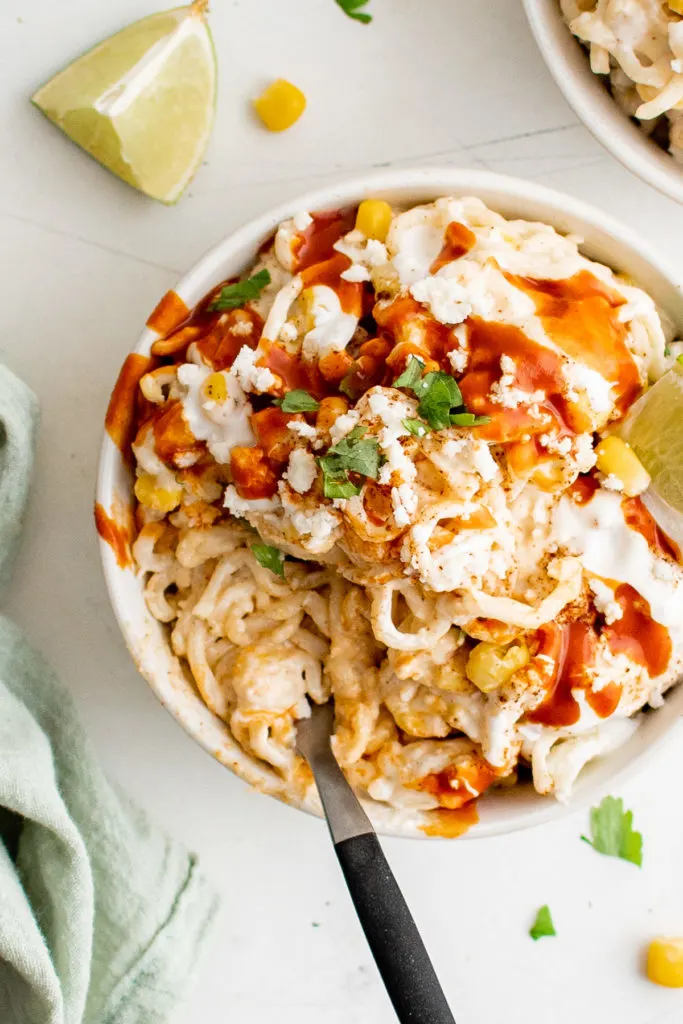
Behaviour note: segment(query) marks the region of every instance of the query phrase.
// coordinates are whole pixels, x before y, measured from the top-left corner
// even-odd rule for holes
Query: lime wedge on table
[[[644,394],[632,407],[619,432],[632,447],[652,478],[650,489],[660,499],[677,512],[683,515],[683,366],[675,364],[674,368],[667,373]]]
[[[214,116],[216,83],[216,61],[210,32],[204,15],[206,0],[197,0],[190,6],[154,14],[123,29],[76,60],[35,93],[31,101],[70,138],[112,172],[145,194],[168,204],[177,200],[200,164],[211,130]]]

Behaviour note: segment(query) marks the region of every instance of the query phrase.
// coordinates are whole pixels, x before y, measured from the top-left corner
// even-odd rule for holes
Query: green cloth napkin
[[[207,939],[217,908],[216,896],[197,868],[196,859],[167,837],[103,775],[77,719],[71,700],[43,659],[28,644],[12,623],[0,616],[0,1024],[160,1024],[169,1020],[179,1003]],[[38,416],[36,401],[31,392],[7,370],[0,366],[0,580],[7,580],[28,493]]]

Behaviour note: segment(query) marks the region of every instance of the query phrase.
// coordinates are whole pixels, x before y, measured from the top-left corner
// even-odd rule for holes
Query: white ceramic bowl
[[[446,195],[475,195],[504,215],[552,223],[559,231],[575,233],[585,239],[584,252],[588,255],[633,277],[683,329],[683,300],[674,274],[640,238],[605,215],[571,197],[523,181],[474,170],[405,169],[361,177],[303,195],[245,225],[211,251],[177,284],[176,291],[190,308],[219,282],[249,268],[261,243],[270,236],[280,222],[301,210],[323,210],[357,202],[367,197],[380,197],[396,203],[413,204]],[[164,627],[150,615],[143,598],[143,583],[132,569],[120,569],[110,545],[101,541],[101,555],[110,598],[120,626],[137,667],[169,712],[210,754],[263,791],[282,798],[277,777],[262,764],[244,753],[232,738],[225,724],[208,710],[171,651]],[[649,713],[645,722],[626,745],[586,770],[576,785],[572,807],[595,800],[667,734],[683,709],[683,687],[677,688],[659,710]],[[467,834],[471,836],[492,836],[547,821],[567,811],[552,798],[538,796],[530,786],[496,792],[480,801],[480,823]],[[96,499],[113,517],[131,498],[131,476],[117,448],[106,433],[102,448]],[[396,821],[377,803],[369,811],[378,829],[389,834],[415,834],[415,830]],[[146,328],[134,350],[147,355],[156,335]],[[303,808],[317,812],[313,805]]]
[[[683,203],[683,168],[664,150],[642,132],[612,98],[605,85],[604,76],[595,75],[590,68],[587,51],[572,34],[562,16],[559,0],[524,0],[527,17],[542,55],[557,84],[578,116],[597,139],[626,167],[645,181],[677,201]]]

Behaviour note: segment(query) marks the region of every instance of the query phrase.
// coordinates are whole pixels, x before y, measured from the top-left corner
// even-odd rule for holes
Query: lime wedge
[[[196,0],[192,5],[145,17],[97,45],[67,67],[36,92],[31,101],[71,139],[112,172],[142,192],[165,203],[176,202],[201,162],[211,131],[214,117],[216,86],[216,60],[210,32],[204,16],[207,0]]]
[[[651,476],[650,491],[654,491],[658,498],[677,512],[683,514],[683,366],[675,364],[673,369],[668,372],[656,383],[633,405],[619,431],[623,439],[629,443]]]

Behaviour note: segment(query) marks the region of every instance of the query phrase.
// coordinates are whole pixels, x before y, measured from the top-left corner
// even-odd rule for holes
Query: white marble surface
[[[394,1019],[356,922],[322,824],[252,793],[192,743],[157,703],[131,665],[109,608],[100,572],[91,509],[101,420],[116,371],[157,298],[216,240],[252,215],[315,184],[368,166],[440,164],[484,167],[541,181],[598,204],[629,223],[674,259],[683,257],[683,210],[624,172],[576,121],[552,82],[529,35],[519,0],[371,0],[375,21],[367,29],[344,18],[331,0],[214,0],[212,22],[221,70],[218,118],[205,165],[181,204],[170,210],[137,196],[72,147],[28,105],[28,96],[41,81],[99,38],[147,13],[158,0],[2,0],[0,11],[0,306],[3,315],[0,355],[39,394],[44,418],[33,498],[15,582],[3,604],[37,641],[69,684],[104,763],[172,832],[196,850],[225,896],[220,934],[187,1005],[177,1011],[179,1024],[211,1019],[266,1024],[388,1024]],[[644,868],[599,856],[579,840],[586,816],[578,813],[550,827],[493,841],[451,844],[386,841],[385,848],[429,947],[460,1024],[612,1024],[673,1024],[683,1018],[683,994],[654,988],[642,978],[642,949],[653,932],[683,933],[683,824],[679,780],[683,773],[682,729],[623,792],[646,839]],[[289,76],[307,91],[310,109],[298,127],[285,136],[271,136],[254,125],[246,102],[266,78]],[[551,904],[559,936],[534,944],[526,933],[537,906]]]

